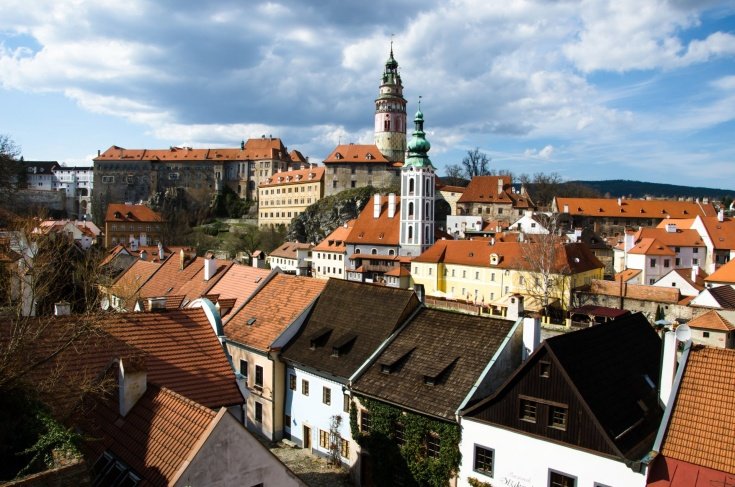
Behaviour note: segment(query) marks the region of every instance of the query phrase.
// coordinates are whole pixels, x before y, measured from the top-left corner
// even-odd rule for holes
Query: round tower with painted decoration
[[[404,162],[406,146],[406,101],[403,97],[403,88],[401,79],[398,69],[398,64],[394,57],[392,43],[391,44],[390,54],[386,63],[379,90],[379,95],[375,102],[375,144],[383,155],[391,162]]]

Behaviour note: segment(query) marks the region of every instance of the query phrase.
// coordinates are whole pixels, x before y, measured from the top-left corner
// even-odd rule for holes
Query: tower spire
[[[393,44],[393,39],[391,38],[389,57],[386,62],[379,90],[379,95],[375,102],[375,144],[380,151],[390,162],[403,162],[405,157],[406,143],[406,102],[402,92],[403,88],[397,62],[394,57]]]

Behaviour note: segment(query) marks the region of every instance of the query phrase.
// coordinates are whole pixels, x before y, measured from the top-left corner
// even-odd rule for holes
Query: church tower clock
[[[375,102],[375,144],[383,155],[391,162],[404,162],[406,146],[406,101],[403,97],[403,88],[401,78],[398,69],[398,64],[394,57],[391,43],[390,55],[386,63],[379,90],[379,95]]]

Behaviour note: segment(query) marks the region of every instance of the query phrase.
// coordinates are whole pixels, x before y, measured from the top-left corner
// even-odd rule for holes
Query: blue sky
[[[242,139],[271,134],[318,162],[339,142],[372,143],[373,103],[392,37],[411,116],[421,95],[432,159],[441,174],[446,165],[460,162],[467,150],[477,147],[492,157],[492,167],[520,173],[558,172],[566,179],[629,179],[733,189],[735,177],[735,2],[699,0],[531,1],[510,0],[392,1],[289,0],[266,2],[167,0],[86,1],[4,0],[0,5],[0,133],[13,138],[27,160],[56,160],[72,164],[89,164],[98,151],[116,145],[128,148],[164,148],[175,144],[202,147],[236,147]]]

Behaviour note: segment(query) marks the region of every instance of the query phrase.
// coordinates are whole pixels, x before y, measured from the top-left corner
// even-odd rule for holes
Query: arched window
[[[358,248],[356,249],[355,250],[355,254],[360,254],[361,252],[362,251]]]
[[[415,188],[415,180],[413,177],[409,179],[409,194],[412,195],[414,194]]]
[[[390,131],[390,119],[386,119],[384,122],[384,131]]]
[[[411,201],[408,205],[408,218],[413,218],[414,216],[414,203],[412,202]]]
[[[428,179],[426,179],[425,184],[425,196],[431,196],[430,189],[430,180]]]
[[[425,207],[425,213],[424,218],[429,220],[432,219],[432,215],[430,213],[430,203],[428,202],[426,202]]]
[[[377,255],[377,250],[376,248],[372,248],[371,250],[371,254],[373,255]]]
[[[426,224],[425,229],[424,243],[428,243],[430,240],[430,226]]]
[[[412,242],[413,236],[413,228],[414,227],[410,226],[408,228],[408,241],[411,242]]]
[[[389,256],[394,256],[395,254],[395,250],[391,249],[390,249],[388,253]]]

